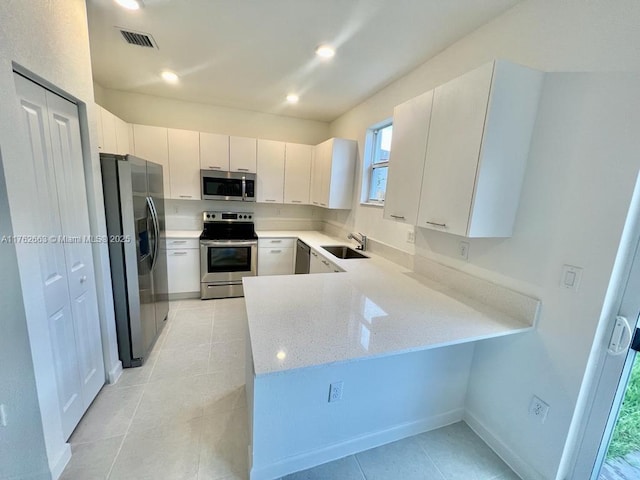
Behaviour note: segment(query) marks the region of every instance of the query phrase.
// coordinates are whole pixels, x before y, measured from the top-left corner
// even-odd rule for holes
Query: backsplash
[[[276,205],[248,202],[234,202],[203,200],[177,200],[165,199],[165,221],[167,230],[194,230],[198,231],[203,229],[202,216],[202,211],[226,211],[253,212],[255,216],[254,221],[257,230],[322,230],[323,221],[316,207],[304,205],[288,205],[280,204]]]

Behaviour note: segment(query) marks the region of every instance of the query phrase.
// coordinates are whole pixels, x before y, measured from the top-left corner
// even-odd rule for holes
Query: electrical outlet
[[[415,231],[408,231],[407,234],[407,242],[413,244],[415,243]]]
[[[335,382],[331,384],[330,383],[329,397],[328,402],[336,402],[341,400],[342,399],[343,391],[343,382],[341,381],[339,382]]]
[[[540,423],[544,423],[546,419],[550,406],[538,397],[534,395],[532,398],[529,408],[529,415],[537,419]]]
[[[6,408],[4,404],[0,404],[0,427],[7,427],[7,421]]]
[[[469,242],[464,241],[460,241],[459,243],[459,247],[458,252],[460,257],[466,260],[468,260],[468,255],[470,246]]]

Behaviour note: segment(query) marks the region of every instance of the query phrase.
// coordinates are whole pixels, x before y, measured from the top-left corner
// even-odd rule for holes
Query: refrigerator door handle
[[[152,260],[151,271],[153,271],[156,265],[157,261],[159,246],[159,239],[160,233],[159,228],[159,224],[157,216],[157,211],[154,203],[152,197],[148,196],[146,199],[151,215],[154,229],[154,233],[153,252]]]

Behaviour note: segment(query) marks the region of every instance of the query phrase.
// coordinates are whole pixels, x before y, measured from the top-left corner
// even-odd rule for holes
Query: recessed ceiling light
[[[141,1],[137,0],[115,0],[115,2],[121,6],[126,9],[133,10],[138,10],[141,6]]]
[[[298,102],[299,100],[299,96],[295,94],[288,94],[286,98],[287,102],[294,104]]]
[[[179,79],[178,75],[173,72],[169,71],[164,71],[160,74],[164,80],[169,83],[177,83]]]
[[[316,54],[321,57],[324,58],[332,58],[335,54],[335,50],[333,47],[326,45],[320,45],[316,50]]]

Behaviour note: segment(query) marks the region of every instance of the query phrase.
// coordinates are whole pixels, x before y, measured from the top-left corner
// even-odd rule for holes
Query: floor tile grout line
[[[367,480],[366,474],[365,474],[363,469],[357,456],[357,454],[354,454],[353,456],[356,462],[358,468],[362,476],[363,480]]]
[[[448,480],[447,476],[440,469],[425,447],[422,444],[422,442],[417,442],[420,448],[431,462],[438,473],[439,473],[443,480]],[[447,427],[443,427],[441,428],[445,428]]]

